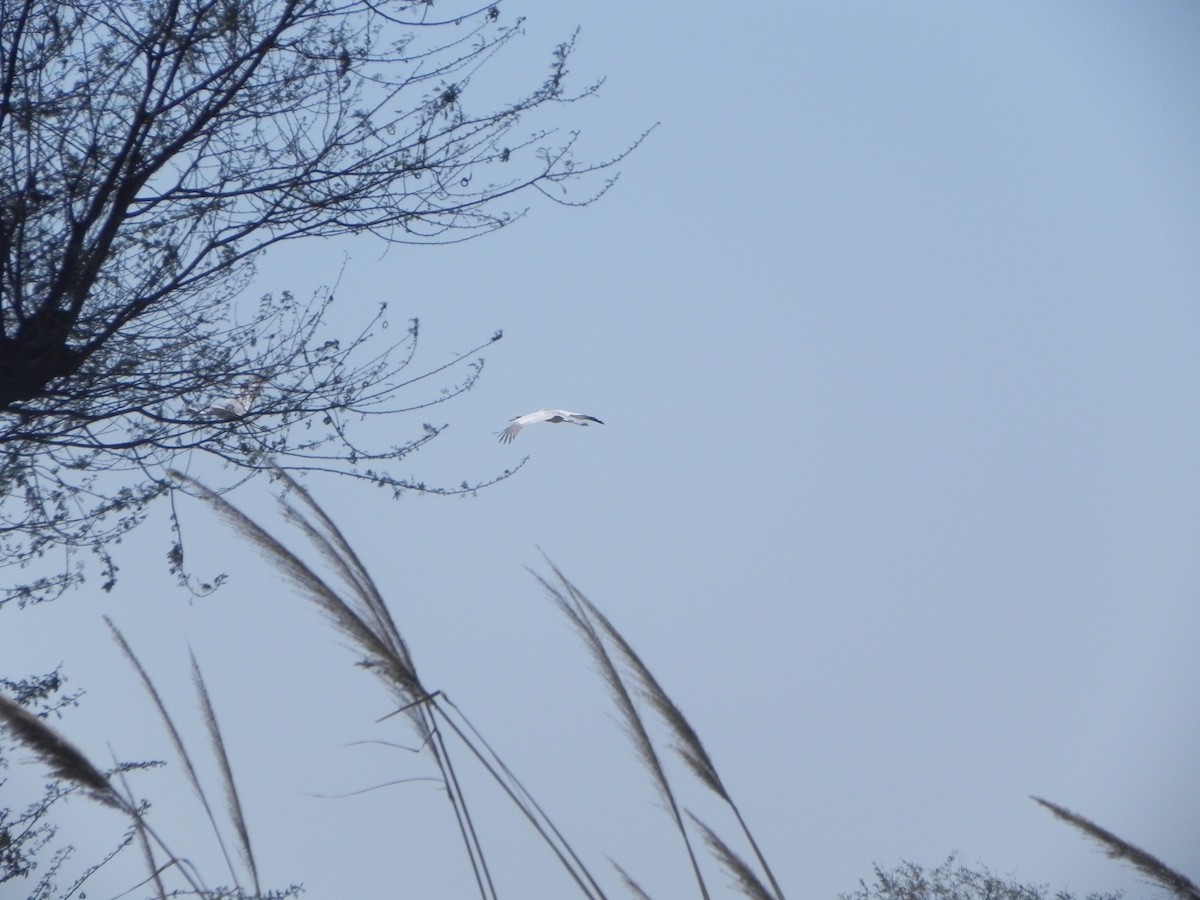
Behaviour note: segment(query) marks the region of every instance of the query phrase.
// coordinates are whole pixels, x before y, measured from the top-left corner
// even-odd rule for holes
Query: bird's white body
[[[600,420],[592,416],[558,409],[541,409],[525,415],[513,418],[510,423],[500,434],[499,440],[503,443],[510,443],[522,429],[530,425],[542,422],[559,423],[566,423],[583,426],[587,426],[592,422],[599,424],[605,424]]]
[[[211,404],[205,412],[208,416],[223,421],[236,421],[245,417],[261,391],[264,379],[253,379],[245,384],[234,396],[219,399]]]
[[[235,421],[244,417],[250,407],[238,398],[227,398],[214,403],[206,410],[206,414],[213,418],[225,421]]]

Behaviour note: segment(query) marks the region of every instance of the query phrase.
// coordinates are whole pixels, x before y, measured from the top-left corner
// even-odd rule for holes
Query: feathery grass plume
[[[530,571],[581,636],[610,691],[624,721],[626,731],[633,742],[636,752],[651,774],[654,783],[683,840],[701,894],[707,900],[709,894],[680,810],[664,768],[630,692],[616,664],[610,656],[598,631],[589,617],[579,591],[555,569],[563,589],[551,584],[535,572]]]
[[[1034,796],[1033,800],[1050,811],[1057,817],[1074,826],[1102,845],[1108,857],[1125,862],[1182,900],[1200,900],[1200,887],[1180,873],[1172,869],[1150,854],[1131,844],[1082,816],[1050,801]]]
[[[25,746],[47,765],[55,777],[77,785],[90,797],[98,802],[136,818],[136,810],[118,793],[105,775],[91,763],[83,753],[61,736],[40,718],[4,695],[0,693],[0,720],[8,729],[12,738]]]
[[[697,778],[724,801],[734,814],[744,835],[778,898],[782,899],[784,895],[773,873],[735,802],[725,787],[697,733],[639,656],[603,612],[572,584],[553,562],[546,559],[560,583],[564,585],[593,621],[598,623],[607,638],[617,649],[626,666],[633,672],[639,687],[639,694],[661,718],[673,735],[671,746]]]
[[[420,710],[420,704],[427,696],[404,649],[388,640],[388,633],[381,634],[348,602],[298,557],[255,522],[218,494],[194,479],[172,469],[171,476],[194,491],[245,537],[299,590],[321,609],[337,630],[347,637],[367,658],[361,664],[380,677],[390,689],[397,693],[403,704],[411,704],[410,717],[424,740],[428,738],[428,725]],[[309,532],[323,556],[336,555],[336,548],[314,531]]]
[[[576,591],[579,601],[586,607],[589,617],[598,623],[606,636],[618,649],[622,658],[633,672],[639,685],[639,693],[659,715],[673,734],[672,747],[698,779],[729,804],[732,801],[698,735],[679,709],[666,693],[640,658],[607,617],[581,593]],[[555,568],[556,577],[565,581],[565,576]]]
[[[122,795],[105,775],[80,751],[38,717],[0,693],[0,721],[9,729],[11,737],[24,745],[42,760],[56,777],[79,786],[89,798],[123,813],[132,819],[135,831],[145,852],[149,850],[149,837],[153,839],[171,856],[165,845],[144,820],[142,811],[132,797]],[[152,876],[159,886],[160,900],[166,899],[155,873],[155,866],[151,863]],[[199,893],[200,885],[194,880],[189,878],[189,884]]]
[[[273,474],[292,492],[301,499],[320,527],[316,528],[301,513],[288,503],[281,501],[285,516],[288,520],[302,529],[352,591],[351,595],[360,599],[368,620],[373,622],[380,633],[385,635],[397,654],[415,674],[415,668],[407,646],[389,611],[381,594],[359,558],[342,533],[304,487],[283,470],[276,467]]]
[[[723,866],[733,877],[740,892],[753,900],[777,900],[777,895],[768,890],[761,882],[752,868],[725,843],[713,830],[689,811],[688,814],[694,824],[700,831],[708,847]]]
[[[213,490],[174,469],[169,474],[177,481],[194,491],[250,542],[306,596],[322,610],[331,622],[366,658],[359,664],[375,673],[394,694],[439,768],[480,893],[484,898],[496,896],[489,867],[447,749],[428,706],[431,697],[418,678],[409,653],[372,579],[335,525],[305,490],[277,466],[273,472],[300,497],[320,524],[315,524],[293,507],[284,504],[284,515],[307,536],[327,563],[351,590],[349,599],[339,593],[288,548]]]
[[[653,900],[630,875],[615,861],[610,858],[609,861],[621,876],[626,887],[637,900]]]
[[[255,897],[262,893],[255,859],[252,850],[250,838],[225,745],[220,731],[211,699],[194,655],[189,648],[194,686],[197,692],[225,790],[227,810],[236,833],[241,857],[254,885]]]
[[[206,817],[215,836],[231,876],[237,881],[236,870],[214,812],[198,776],[195,766],[179,732],[162,699],[147,672],[120,631],[108,617],[103,618],[119,648],[136,672],[157,710],[173,747],[182,764],[188,781],[200,801]]]

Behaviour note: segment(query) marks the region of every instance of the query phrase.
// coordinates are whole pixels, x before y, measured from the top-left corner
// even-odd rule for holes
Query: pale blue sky
[[[940,862],[948,853],[1057,889],[1152,891],[1026,798],[1038,793],[1078,811],[1200,878],[1200,716],[1200,564],[1200,163],[1200,6],[1193,3],[771,3],[749,12],[727,6],[527,3],[526,71],[540,75],[548,47],[582,24],[575,75],[609,77],[600,98],[569,110],[587,152],[604,156],[661,120],[606,199],[582,211],[539,204],[512,230],[463,246],[387,250],[367,239],[285,248],[264,261],[256,289],[307,292],[334,279],[346,252],[351,258],[337,293],[348,330],[380,300],[423,323],[418,364],[435,365],[504,328],[476,391],[417,417],[378,423],[381,441],[416,434],[425,419],[451,425],[403,471],[433,483],[485,478],[529,455],[517,476],[470,499],[402,498],[318,478],[310,480],[389,595],[425,680],[459,702],[598,867],[614,856],[656,897],[685,896],[688,867],[583,652],[522,566],[540,567],[539,545],[612,617],[695,724],[791,896],[832,899],[880,864]],[[113,615],[186,720],[186,641],[197,649],[226,729],[268,882],[306,881],[310,897],[465,897],[470,887],[442,796],[427,783],[394,787],[348,801],[310,798],[428,771],[415,756],[341,744],[374,737],[406,741],[398,723],[372,725],[387,700],[313,614],[193,503],[181,501],[196,570],[231,574],[222,592],[190,604],[159,571],[169,541],[159,517],[128,542],[119,589],[4,618],[5,673],[64,664],[86,701],[63,725],[92,752],[170,756],[98,616]],[[497,837],[496,864],[507,896],[559,898],[566,890],[540,851]],[[507,418],[545,405],[577,409],[605,419],[605,427],[531,429],[506,448],[494,440]],[[251,484],[232,497],[269,521],[266,484]],[[173,796],[176,770],[144,777],[143,794]],[[186,799],[155,806],[170,823]],[[203,858],[201,839],[177,841]],[[519,826],[496,811],[495,829]]]

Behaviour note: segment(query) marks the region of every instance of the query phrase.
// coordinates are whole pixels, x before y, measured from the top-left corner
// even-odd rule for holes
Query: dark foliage
[[[927,869],[916,863],[904,862],[889,871],[875,864],[873,883],[861,882],[858,891],[840,895],[840,900],[1120,900],[1120,893],[1092,893],[1080,898],[1066,891],[1051,892],[1046,886],[1032,883],[1022,883],[1012,878],[1002,878],[993,874],[986,868],[972,869],[960,864],[952,854],[945,862],[933,869]]]

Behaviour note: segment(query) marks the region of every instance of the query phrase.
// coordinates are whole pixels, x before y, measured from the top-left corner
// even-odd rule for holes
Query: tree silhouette
[[[507,21],[499,6],[343,0],[146,0],[142,2],[17,0],[0,4],[0,560],[23,565],[57,547],[96,553],[110,587],[115,570],[107,547],[142,518],[147,504],[167,488],[162,470],[183,450],[201,450],[250,473],[271,457],[285,469],[333,469],[399,489],[431,489],[391,475],[386,467],[438,433],[428,424],[398,445],[366,448],[354,436],[363,415],[405,411],[396,390],[450,366],[413,376],[408,371],[419,334],[414,320],[398,341],[386,335],[386,304],[362,312],[363,329],[346,338],[327,331],[332,292],[318,292],[301,304],[290,294],[266,296],[249,315],[237,305],[261,252],[282,241],[365,232],[398,243],[454,242],[492,231],[520,218],[522,195],[540,194],[564,204],[586,204],[611,185],[610,167],[631,149],[598,163],[579,163],[572,156],[575,132],[559,133],[538,116],[595,91],[597,83],[568,94],[565,83],[572,40],[554,49],[545,78],[497,105],[472,106],[480,77],[522,33],[522,20]],[[42,599],[83,576],[78,558],[62,571],[25,580],[0,599]],[[473,354],[500,336],[499,332],[456,359],[466,370],[420,409],[470,387],[479,371]]]

